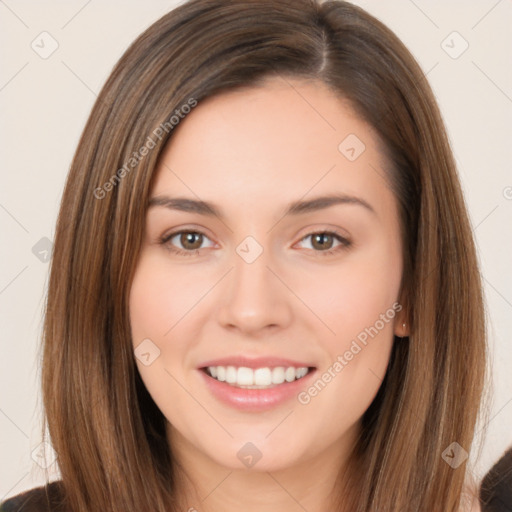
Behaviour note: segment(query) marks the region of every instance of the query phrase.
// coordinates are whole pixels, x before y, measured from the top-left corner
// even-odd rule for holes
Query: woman
[[[481,285],[470,225],[445,130],[431,90],[418,64],[394,34],[363,10],[345,2],[189,0],[146,30],[123,55],[98,97],[77,149],[62,201],[56,235],[44,329],[43,398],[52,445],[57,453],[63,481],[52,485],[51,510],[236,510],[447,511],[470,510],[467,492],[472,486],[468,464],[484,381],[486,338]]]

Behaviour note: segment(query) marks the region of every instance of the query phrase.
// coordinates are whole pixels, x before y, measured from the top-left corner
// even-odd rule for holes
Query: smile
[[[211,377],[220,382],[224,382],[234,387],[249,389],[265,389],[274,387],[285,382],[289,383],[302,378],[308,374],[311,368],[305,367],[295,367],[291,366],[287,367],[280,366],[276,367],[265,367],[255,368],[228,366],[209,366],[203,370]]]

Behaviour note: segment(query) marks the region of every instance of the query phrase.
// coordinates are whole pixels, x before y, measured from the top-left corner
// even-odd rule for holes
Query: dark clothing
[[[512,512],[512,447],[501,458],[490,470],[483,479],[480,489],[480,499],[482,512]]]
[[[44,486],[39,487],[28,490],[8,499],[0,504],[0,512],[66,512],[66,508],[62,506],[63,497],[61,481],[56,481]]]

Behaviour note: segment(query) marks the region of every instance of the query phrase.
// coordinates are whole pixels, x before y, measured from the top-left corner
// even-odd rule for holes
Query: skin
[[[148,210],[145,236],[130,293],[130,314],[134,349],[148,337],[161,353],[148,367],[136,359],[138,369],[147,389],[168,421],[168,435],[173,455],[189,476],[181,485],[182,510],[221,511],[328,511],[329,493],[359,431],[361,417],[377,393],[389,359],[394,334],[404,337],[405,308],[398,312],[308,404],[301,404],[295,397],[267,412],[242,412],[218,401],[207,389],[197,369],[201,362],[230,355],[274,356],[312,362],[319,376],[349,349],[356,336],[399,301],[402,267],[398,206],[385,178],[386,166],[376,133],[343,101],[320,82],[272,77],[260,86],[218,95],[203,101],[179,124],[158,166],[150,197],[177,196],[213,202],[221,211],[224,219],[152,205]],[[291,201],[307,200],[335,192],[357,196],[373,207],[373,212],[357,204],[337,204],[318,211],[282,216]],[[367,146],[357,159],[350,162],[337,148],[348,134],[355,134]],[[250,265],[236,253],[236,248],[250,234],[264,250]],[[251,441],[263,455],[250,470],[240,462],[236,453]],[[319,245],[310,234],[336,229],[353,244],[346,248],[335,237]],[[162,245],[161,237],[181,230],[205,233],[203,240],[188,242],[177,236]],[[171,247],[187,251],[199,246],[199,251],[185,256],[171,252]],[[329,255],[321,254],[329,247],[338,251]]]

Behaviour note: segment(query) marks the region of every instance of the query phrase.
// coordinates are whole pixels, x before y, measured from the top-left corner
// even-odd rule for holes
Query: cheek
[[[131,286],[129,304],[132,342],[136,357],[135,361],[142,379],[148,391],[160,408],[164,407],[171,395],[176,399],[180,396],[176,383],[172,376],[179,378],[176,369],[183,366],[187,352],[186,337],[175,336],[186,319],[187,313],[198,300],[200,291],[194,289],[195,284],[190,278],[185,282],[184,273],[174,271],[171,276],[162,258],[150,253],[143,253],[139,261]],[[145,360],[141,354],[149,353]],[[150,364],[145,363],[150,359]]]
[[[394,318],[396,312],[390,310],[398,299],[402,271],[401,260],[398,249],[387,244],[376,244],[376,246],[350,254],[339,266],[321,269],[301,279],[301,293],[310,308],[325,325],[325,338],[334,348],[343,349],[344,340],[351,339],[377,322],[379,329],[387,336],[393,329],[393,321],[385,322],[384,328],[379,320],[383,314],[386,320]]]
[[[176,326],[192,311],[199,301],[211,288],[206,273],[200,273],[201,279],[193,278],[199,272],[182,271],[170,266],[163,256],[149,254],[143,254],[136,270],[130,292],[130,319],[134,344],[145,338],[154,339],[156,343],[164,345],[166,340],[170,339]]]
[[[395,315],[402,309],[397,301],[401,275],[400,261],[388,256],[382,259],[366,258],[360,253],[358,259],[339,268],[337,273],[331,272],[324,277],[317,275],[314,286],[311,281],[309,290],[314,290],[309,296],[318,316],[329,329],[323,329],[324,335],[318,338],[326,356],[318,372],[317,380],[301,394],[300,401],[310,411],[316,412],[309,417],[331,417],[331,426],[326,428],[325,435],[335,438],[341,430],[347,429],[363,415],[377,394],[385,374],[394,340],[393,332]],[[311,429],[322,428],[312,420]]]
[[[182,380],[181,370],[186,363],[187,352],[190,347],[190,337],[176,335],[186,323],[188,314],[204,293],[204,283],[201,287],[186,273],[174,270],[171,275],[168,264],[162,256],[149,251],[142,254],[137,266],[130,290],[129,305],[132,340],[137,368],[147,390],[164,415],[175,420],[175,412],[190,406],[186,395],[179,384]],[[149,352],[149,365],[141,355]]]
[[[402,271],[401,244],[383,235],[370,246],[356,251],[337,266],[314,273],[315,279],[311,278],[302,281],[302,293],[309,298],[308,304],[325,325],[323,336],[318,338],[326,355],[318,376],[321,381],[303,397],[305,401],[311,399],[319,410],[331,411],[333,418],[341,424],[350,424],[362,415],[376,395],[386,371],[394,339],[394,326],[395,318],[401,307],[398,301]]]
[[[135,344],[141,338],[151,338],[158,339],[163,336],[166,331],[170,327],[166,321],[166,312],[174,311],[173,297],[172,293],[166,292],[167,288],[162,285],[162,277],[158,275],[157,269],[149,264],[147,265],[143,258],[138,267],[134,277],[130,293],[130,317],[134,342]]]

